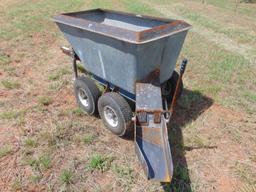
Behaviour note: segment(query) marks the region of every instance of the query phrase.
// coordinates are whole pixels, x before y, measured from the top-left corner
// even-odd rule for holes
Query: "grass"
[[[76,115],[77,116],[83,116],[87,114],[82,110],[82,109],[78,107],[79,108],[76,108],[72,110],[72,114]]]
[[[95,141],[96,136],[93,134],[88,134],[84,136],[83,136],[82,140],[84,144],[89,144],[93,143],[94,139]]]
[[[4,157],[11,153],[12,152],[12,148],[9,146],[2,146],[0,149],[0,158]]]
[[[117,176],[117,181],[120,186],[122,186],[122,189],[125,191],[131,191],[132,187],[132,186],[135,182],[134,172],[133,169],[127,166],[120,165],[114,164],[112,167],[112,169]]]
[[[256,102],[256,95],[254,91],[246,90],[247,91],[243,91],[245,92],[243,93],[245,97],[251,101],[252,102]]]
[[[112,160],[113,162],[113,158],[108,156],[104,156],[99,154],[95,154],[93,155],[89,158],[89,162],[87,168],[87,170],[92,171],[93,171],[97,170],[103,172],[107,171],[110,168],[111,164]]]
[[[194,103],[197,103],[201,101],[203,97],[201,92],[197,90],[194,90],[196,91],[186,93],[183,97],[181,97],[179,101],[177,102],[179,102],[179,106],[180,106],[187,109],[191,108]]]
[[[256,177],[255,179],[256,172],[253,166],[254,165],[250,166],[249,164],[241,162],[237,162],[234,168],[234,170],[236,174],[237,175],[246,183],[250,185],[254,185],[255,187],[256,183]]]
[[[68,184],[66,185],[72,184],[74,179],[74,175],[72,171],[68,169],[65,169],[61,171],[60,177],[59,177],[62,184]]]
[[[26,160],[28,165],[29,165],[35,169],[37,171],[41,172],[46,170],[50,168],[51,168],[52,164],[52,162],[51,158],[48,154],[44,154],[39,157],[37,158],[30,157]]]
[[[23,186],[22,183],[21,179],[20,178],[16,178],[12,184],[12,190],[15,191],[22,191]]]
[[[20,116],[21,112],[19,111],[13,110],[9,110],[11,111],[4,111],[0,113],[0,117],[1,119],[5,119],[10,120],[11,119],[15,119]]]
[[[7,80],[2,80],[1,82],[4,87],[5,88],[9,90],[14,89],[20,88],[21,85],[16,81],[9,79],[5,79]]]
[[[7,111],[3,111],[1,112],[0,110],[0,119],[8,120],[12,120],[14,121],[16,125],[20,126],[24,125],[25,121],[25,117],[27,113],[27,110],[19,110],[21,111],[14,110],[11,110]]]
[[[13,7],[10,9],[5,10],[5,18],[9,20],[11,24],[6,24],[6,28],[1,28],[0,38],[8,40],[22,36],[23,37],[29,37],[30,34],[37,32],[41,32],[46,30],[44,26],[48,23],[52,16],[58,12],[64,12],[69,10],[70,11],[78,8],[82,5],[83,1],[81,0],[67,0],[63,1],[59,0],[55,1],[48,0],[44,1],[39,1],[32,3],[29,1],[25,1],[18,3],[18,6]],[[53,24],[50,25],[53,26]],[[52,31],[47,32],[53,32]]]
[[[47,96],[41,96],[38,100],[39,104],[42,105],[47,106],[53,103],[53,99],[51,97]]]
[[[37,145],[36,141],[34,139],[28,138],[24,141],[24,145],[27,147],[31,148],[35,148]]]
[[[243,30],[238,28],[234,29],[233,27],[226,26],[224,27],[222,23],[216,21],[211,18],[206,16],[202,16],[202,15],[203,14],[192,11],[187,8],[183,6],[181,7],[177,6],[175,10],[177,11],[179,15],[181,15],[186,19],[188,19],[192,21],[195,25],[207,28],[208,29],[212,30],[217,33],[223,34],[230,38],[232,38],[242,43],[248,43],[253,42],[256,40],[255,36],[250,34],[247,32]]]
[[[4,66],[4,71],[8,73],[8,75],[13,76],[15,75],[15,69],[16,71],[15,67],[6,66],[5,68]]]
[[[0,66],[4,66],[9,64],[11,61],[10,57],[6,55],[1,55],[1,52],[0,55]]]
[[[49,80],[54,81],[58,80],[65,75],[70,74],[71,74],[71,70],[66,68],[62,68],[64,69],[61,69],[54,73],[49,75],[48,78]]]
[[[90,7],[93,8],[99,8],[99,7],[103,8],[108,9],[112,8],[112,2],[109,0],[93,0],[92,2],[91,0]]]
[[[30,178],[30,179],[33,183],[38,184],[42,178],[42,175],[32,175]]]
[[[70,83],[71,82],[67,80],[63,80],[61,81],[56,81],[49,85],[49,90],[52,91],[58,91],[62,89],[64,87]]]
[[[207,0],[207,3],[211,4],[217,7],[221,8],[225,10],[229,10],[233,12],[235,12],[236,8],[235,10],[236,5],[235,7],[235,1],[229,0],[224,1],[218,0]],[[252,17],[255,17],[256,15],[256,14],[253,10],[253,9],[248,6],[245,5],[247,4],[239,3],[237,10],[237,13],[241,13],[240,14]]]
[[[241,185],[243,186],[239,187],[239,191],[242,192],[255,192],[256,190],[256,185],[244,184],[246,185]]]
[[[156,14],[157,12],[152,8],[139,1],[135,0],[122,0],[121,2],[124,4],[127,10],[127,11],[140,14]]]

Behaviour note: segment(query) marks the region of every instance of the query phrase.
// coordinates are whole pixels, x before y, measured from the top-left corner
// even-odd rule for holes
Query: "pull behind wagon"
[[[71,49],[62,46],[62,51],[73,58],[73,67],[75,78],[74,86],[76,99],[79,106],[90,115],[98,113],[106,127],[113,133],[119,136],[123,136],[129,132],[134,131],[135,150],[139,160],[148,179],[153,179],[165,182],[170,182],[173,174],[173,167],[170,147],[168,140],[167,123],[170,119],[176,102],[181,93],[182,87],[182,77],[188,60],[183,60],[179,75],[175,70],[176,63],[188,30],[191,26],[183,21],[158,18],[131,14],[109,10],[96,9],[86,11],[61,14],[54,17],[54,20],[71,45]],[[87,76],[78,76],[77,65],[77,60],[81,61],[86,71]],[[104,89],[103,94],[99,89],[95,83],[95,81],[103,85]]]

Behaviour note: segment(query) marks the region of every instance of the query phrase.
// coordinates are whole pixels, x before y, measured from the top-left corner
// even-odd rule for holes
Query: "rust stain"
[[[158,84],[156,85],[160,84],[159,75],[160,77],[160,68],[159,70],[158,68],[154,70],[147,75],[146,78],[142,79],[144,80],[138,81],[138,83],[147,83]]]
[[[161,136],[160,131],[161,131],[160,128],[153,128],[153,129],[149,127],[143,126],[137,126],[136,135],[137,138],[141,138],[141,139],[146,141],[150,143],[152,143],[156,145],[162,145],[162,140],[160,134]]]

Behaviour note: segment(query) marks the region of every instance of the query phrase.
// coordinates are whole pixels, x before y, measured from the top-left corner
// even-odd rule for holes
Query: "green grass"
[[[40,164],[42,169],[45,170],[50,168],[52,163],[52,161],[49,155],[42,155],[39,159],[39,164]]]
[[[34,175],[30,176],[30,179],[33,183],[38,184],[42,178],[42,175],[38,174],[40,175]]]
[[[51,158],[48,154],[44,154],[42,155],[38,158],[29,157],[26,161],[28,165],[29,165],[35,169],[37,171],[44,171],[50,168],[51,168],[52,164],[52,162]]]
[[[24,141],[24,144],[26,147],[35,148],[37,145],[36,141],[34,139],[28,138]]]
[[[179,191],[179,189],[183,188],[184,191],[191,191],[189,183],[190,183],[189,172],[189,170],[181,164],[177,164],[174,170],[173,181],[172,179],[171,187],[173,191]]]
[[[11,60],[9,56],[0,54],[0,66],[3,66],[8,64],[12,61]]]
[[[249,67],[249,61],[247,61],[244,57],[227,52],[223,50],[220,49],[210,53],[212,54],[209,56],[216,59],[211,63],[210,68],[211,75],[210,78],[213,79],[218,80],[222,82],[225,84],[231,81],[231,79],[234,75],[235,74],[239,73],[239,72],[242,68],[243,67]]]
[[[0,158],[4,157],[5,156],[6,156],[12,152],[12,148],[9,146],[3,146],[1,147],[0,148]]]
[[[72,114],[76,115],[77,116],[82,116],[86,115],[86,111],[85,113],[81,108],[76,108],[72,110]]]
[[[82,140],[84,144],[90,144],[95,140],[96,136],[93,134],[90,134],[83,136]]]
[[[87,168],[87,170],[92,171],[93,171],[97,170],[102,172],[106,171],[110,168],[112,160],[113,160],[113,158],[108,156],[104,156],[99,154],[94,154],[96,155],[92,155],[89,159],[89,162]]]
[[[53,103],[53,99],[51,97],[47,96],[41,96],[38,100],[39,104],[46,106],[47,106]]]
[[[179,106],[187,109],[191,108],[193,104],[200,102],[203,98],[203,96],[201,92],[197,90],[189,92],[185,94],[184,93],[184,97],[183,95],[178,102],[179,102]]]
[[[0,119],[11,120],[15,120],[16,125],[20,126],[24,125],[25,121],[25,117],[27,112],[27,110],[19,110],[21,111],[13,110],[8,110],[10,111],[6,111],[0,112]]]
[[[255,36],[250,34],[246,31],[242,30],[238,28],[234,29],[232,26],[232,28],[211,18],[208,16],[204,16],[200,13],[194,12],[183,6],[182,7],[178,6],[177,6],[175,10],[176,10],[178,14],[182,16],[186,19],[188,19],[192,21],[195,25],[204,27],[208,29],[213,30],[214,32],[223,34],[230,38],[235,39],[239,42],[244,43],[256,42],[256,38]]]
[[[2,119],[6,119],[8,120],[13,119],[17,119],[15,118],[19,117],[20,113],[19,111],[12,110],[14,111],[10,110],[12,111],[6,111],[0,112],[0,118]]]
[[[0,38],[8,40],[19,37],[20,36],[27,37],[31,34],[47,30],[48,33],[54,31],[48,29],[55,25],[51,22],[49,22],[52,16],[60,12],[65,12],[79,9],[83,5],[84,1],[80,0],[55,0],[57,1],[47,0],[43,1],[41,0],[31,3],[30,1],[26,0],[25,1],[19,2],[17,6],[13,7],[10,9],[6,9],[5,12],[4,18],[10,22],[4,26],[6,27],[1,27]],[[46,25],[51,27],[45,27]]]
[[[227,10],[235,12],[235,1],[233,0],[224,0],[226,1],[220,0],[206,0],[207,2],[208,3],[217,7]],[[255,18],[256,14],[253,8],[252,8],[245,6],[246,4],[241,3],[238,5],[237,12],[237,13]],[[255,5],[252,4],[252,7],[253,5],[255,9]]]
[[[71,74],[71,70],[66,68],[64,68],[59,70],[58,70],[54,73],[50,74],[48,77],[49,80],[55,81],[61,79],[64,75],[69,74]]]
[[[159,12],[155,11],[155,9],[150,7],[143,3],[137,0],[121,0],[121,1],[125,6],[126,10],[133,13],[142,14],[156,14]]]
[[[53,83],[49,85],[49,90],[52,91],[59,91],[60,90],[70,83],[70,81],[66,80],[61,80],[59,81],[53,82]]]
[[[15,69],[16,71],[15,67],[7,66],[5,67],[4,68],[4,72],[7,72],[9,74],[7,75],[14,76],[15,74]]]
[[[256,102],[256,96],[255,91],[249,90],[245,90],[244,93],[243,93],[246,98],[252,102]]]
[[[93,8],[101,8],[110,9],[112,8],[112,4],[114,4],[110,1],[112,0],[94,0],[90,3],[90,7]]]
[[[250,165],[246,163],[243,163],[237,162],[234,168],[234,170],[235,174],[241,178],[244,182],[250,185],[254,185],[255,187],[256,183],[256,170],[254,169],[254,165],[252,165],[254,164]]]
[[[122,186],[123,191],[131,191],[132,187],[132,186],[135,182],[134,172],[133,169],[127,166],[120,165],[114,164],[112,167],[113,172],[117,175],[117,180],[116,180],[120,186]],[[126,182],[123,182],[124,181]]]
[[[86,71],[83,65],[84,64],[78,63],[77,64],[77,70],[81,73],[86,73]]]
[[[22,183],[21,179],[20,178],[16,178],[12,183],[12,185],[11,186],[13,191],[22,191],[23,186]]]
[[[72,184],[74,179],[74,175],[72,171],[68,169],[65,169],[61,171],[60,177],[59,177],[62,184],[66,184],[67,185]]]
[[[16,81],[9,79],[5,79],[7,80],[2,80],[1,82],[4,87],[5,88],[9,90],[14,89],[20,88],[20,84]]]

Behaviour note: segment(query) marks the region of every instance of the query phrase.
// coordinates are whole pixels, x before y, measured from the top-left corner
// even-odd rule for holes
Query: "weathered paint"
[[[182,21],[172,20],[167,20],[158,18],[143,16],[139,17],[135,15],[98,9],[74,13],[63,14],[59,15],[54,18],[60,29],[64,34],[87,71],[101,78],[117,87],[121,88],[131,94],[135,94],[135,83],[144,79],[153,71],[159,69],[159,81],[162,83],[170,78],[174,69],[185,38],[190,25]],[[117,23],[123,23],[117,27]]]
[[[144,171],[148,178],[149,179],[158,180],[164,182],[170,182],[173,174],[173,168],[171,152],[168,139],[167,127],[163,113],[163,109],[161,95],[161,90],[160,86],[156,86],[148,83],[136,83],[136,107],[135,138],[135,150],[139,160],[141,163]]]

